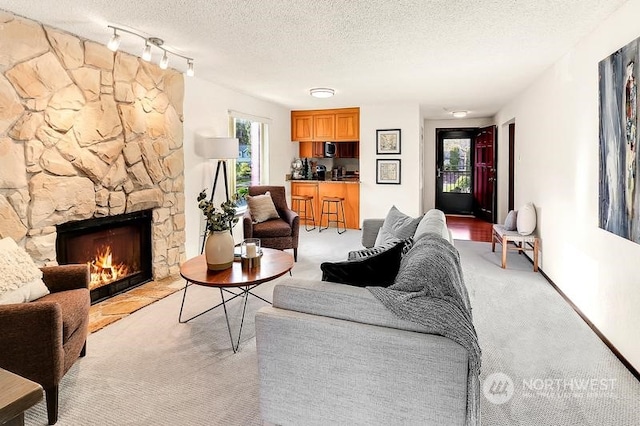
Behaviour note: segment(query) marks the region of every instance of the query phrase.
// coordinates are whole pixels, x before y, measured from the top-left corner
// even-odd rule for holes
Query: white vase
[[[229,230],[225,231],[214,231],[209,233],[205,245],[205,256],[208,269],[216,271],[227,269],[232,267],[234,258],[234,240]]]

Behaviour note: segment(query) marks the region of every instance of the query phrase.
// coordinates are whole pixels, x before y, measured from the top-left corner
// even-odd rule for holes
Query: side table
[[[24,412],[43,399],[43,389],[39,384],[20,376],[0,368],[0,425],[15,426],[24,426]]]

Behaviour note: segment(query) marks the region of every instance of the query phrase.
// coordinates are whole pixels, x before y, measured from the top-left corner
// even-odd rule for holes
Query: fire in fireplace
[[[150,210],[133,213],[66,223],[57,226],[57,239],[56,246],[58,264],[85,263],[89,265],[91,276],[90,290],[92,303],[102,300],[151,280],[151,222],[152,214]]]

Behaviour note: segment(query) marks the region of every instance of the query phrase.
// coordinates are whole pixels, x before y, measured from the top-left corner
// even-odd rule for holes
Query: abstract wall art
[[[640,66],[639,53],[640,37],[599,62],[599,227],[640,244],[640,186],[638,168],[638,137],[637,128],[638,106],[637,95],[638,73]]]

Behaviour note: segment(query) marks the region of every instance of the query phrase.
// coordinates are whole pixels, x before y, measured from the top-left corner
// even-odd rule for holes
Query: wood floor
[[[474,241],[485,242],[491,242],[492,232],[492,224],[476,218],[468,216],[463,216],[447,215],[447,227],[450,229],[454,239]]]

